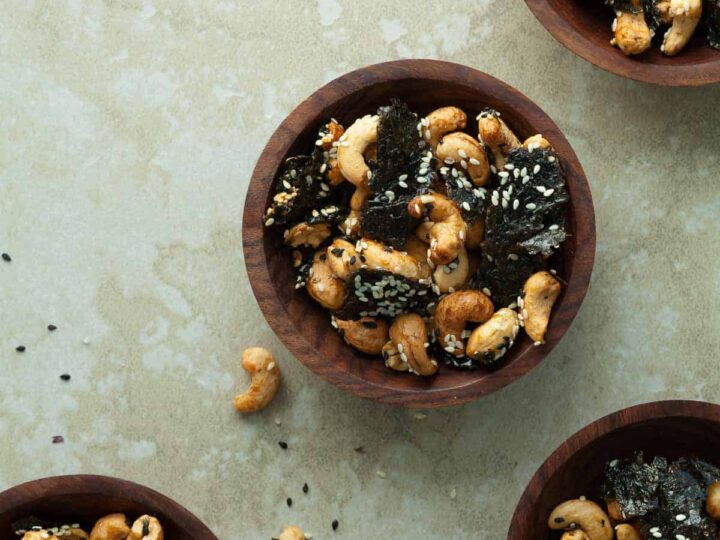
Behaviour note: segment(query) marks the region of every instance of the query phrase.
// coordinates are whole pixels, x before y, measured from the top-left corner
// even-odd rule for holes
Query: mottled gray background
[[[156,487],[197,513],[223,540],[267,539],[291,522],[322,538],[504,538],[515,503],[537,466],[566,437],[595,418],[630,404],[671,397],[715,400],[720,386],[715,354],[720,346],[720,282],[717,265],[720,242],[718,174],[720,149],[719,86],[687,90],[649,87],[601,72],[557,45],[520,0],[381,2],[369,0],[86,1],[14,0],[3,6],[0,22],[0,249],[11,254],[14,262],[0,264],[0,488],[45,475],[82,472],[116,475]],[[248,285],[241,248],[241,219],[246,185],[259,152],[284,115],[320,85],[349,70],[385,59],[435,57],[467,64],[501,78],[528,95],[556,120],[574,147],[590,179],[597,212],[598,246],[593,284],[578,318],[557,350],[527,377],[481,402],[416,417],[416,413],[362,402],[317,379],[292,358],[266,325]],[[287,377],[278,398],[263,415],[239,418],[231,406],[232,395],[247,383],[238,358],[247,345],[263,345],[275,352]],[[64,435],[65,444],[51,444],[52,435]],[[63,371],[73,374],[69,384],[57,378]]]

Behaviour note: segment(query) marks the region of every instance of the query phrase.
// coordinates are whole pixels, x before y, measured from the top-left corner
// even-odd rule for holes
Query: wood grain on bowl
[[[350,73],[325,85],[302,103],[287,117],[273,135],[259,158],[251,179],[244,208],[243,229],[243,248],[250,284],[267,321],[292,353],[306,366],[329,382],[358,396],[379,402],[414,407],[440,407],[466,402],[492,392],[510,383],[537,365],[559,341],[573,320],[587,291],[595,254],[595,222],[591,193],[581,166],[570,145],[554,122],[538,107],[518,91],[490,76],[461,65],[429,60],[407,60],[374,65]],[[349,347],[331,326],[329,313],[310,299],[305,292],[294,290],[295,280],[288,253],[278,233],[263,226],[263,215],[272,198],[274,181],[286,158],[312,149],[319,126],[331,116],[346,124],[389,103],[393,97],[405,100],[413,111],[425,115],[439,106],[454,105],[463,109],[471,120],[486,106],[496,108],[522,139],[540,132],[554,145],[565,170],[570,200],[567,226],[569,234],[560,258],[558,270],[568,285],[555,307],[544,347],[535,347],[526,336],[518,340],[499,369],[468,372],[443,367],[437,376],[425,378],[394,372],[386,368],[382,360],[364,355]]]
[[[671,57],[665,56],[656,42],[647,52],[635,57],[627,57],[618,49],[610,44],[613,34],[611,28],[613,13],[598,0],[526,0],[527,5],[544,27],[562,44],[572,52],[602,69],[623,77],[663,86],[697,86],[720,82],[720,51],[709,46],[703,28],[698,28],[691,40],[678,56]]]
[[[570,437],[546,460],[532,478],[515,509],[508,535],[508,540],[557,540],[561,535],[547,528],[547,518],[558,503],[584,495],[594,499],[602,479],[605,463],[613,459],[631,457],[635,451],[643,451],[648,459],[657,455],[672,459],[684,456],[698,456],[720,465],[720,405],[693,401],[660,401],[627,408],[597,420]]]
[[[87,475],[72,475],[46,478],[32,481],[16,486],[0,493],[0,538],[12,538],[12,522],[31,516],[51,521],[56,520],[63,523],[79,523],[89,531],[98,519],[110,513],[125,513],[132,521],[144,514],[149,514],[158,518],[162,525],[166,538],[170,540],[217,540],[216,536],[196,517],[182,506],[165,496],[149,488],[127,481],[105,476]]]

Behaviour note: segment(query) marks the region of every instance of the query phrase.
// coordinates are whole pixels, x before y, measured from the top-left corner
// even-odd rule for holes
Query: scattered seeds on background
[[[12,259],[8,253],[2,253],[2,259],[7,262],[11,262],[12,260]]]
[[[60,435],[56,435],[52,437],[52,443],[55,444],[59,444],[64,443],[64,437]]]
[[[47,329],[51,332],[55,331],[57,328],[57,326],[53,324],[49,324],[47,327]]]
[[[71,379],[71,375],[66,373],[60,375],[60,379],[64,381],[70,381]]]
[[[26,351],[26,347],[24,345],[20,345],[16,347],[16,351],[21,353]]]

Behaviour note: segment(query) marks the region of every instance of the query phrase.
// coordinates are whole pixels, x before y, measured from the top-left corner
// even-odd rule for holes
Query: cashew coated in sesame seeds
[[[385,320],[372,317],[363,317],[357,321],[336,319],[335,322],[339,330],[341,330],[344,340],[353,347],[358,350],[367,354],[376,355],[380,355],[389,338],[389,330],[387,322]]]
[[[346,131],[340,139],[337,157],[340,170],[345,178],[356,186],[367,185],[370,169],[366,163],[364,154],[370,145],[377,142],[377,131],[379,120],[378,116],[367,115],[355,121]]]
[[[501,358],[513,344],[519,329],[519,320],[516,312],[507,308],[501,308],[490,317],[491,318],[473,330],[466,345],[466,355],[481,363],[490,363]]]
[[[434,315],[434,322],[435,334],[443,347],[454,348],[453,355],[460,357],[465,356],[465,347],[461,336],[468,323],[484,323],[490,319],[494,312],[494,307],[490,299],[480,291],[472,290],[463,290],[445,296],[439,302]]]
[[[306,287],[310,296],[324,307],[333,310],[339,309],[345,302],[346,295],[345,282],[334,275],[327,261],[327,255],[324,250],[317,251],[313,258],[313,263],[307,281]]]
[[[437,145],[441,138],[446,134],[455,131],[465,129],[467,122],[467,117],[464,111],[454,106],[447,106],[435,110],[428,115],[423,121],[422,133],[424,138],[433,150]]]
[[[328,238],[331,234],[330,226],[326,223],[321,223],[311,224],[302,222],[290,228],[284,240],[286,244],[292,247],[309,246],[316,248]]]
[[[457,258],[447,265],[438,265],[433,273],[433,277],[434,281],[441,293],[445,293],[463,288],[468,280],[470,272],[468,255],[466,250],[463,247],[459,252]]]
[[[571,528],[573,523],[578,528],[583,531],[589,540],[613,540],[613,530],[611,524],[610,519],[600,506],[591,501],[587,500],[574,499],[565,502],[556,507],[551,514],[548,520],[548,525],[551,529],[558,530]]]
[[[534,274],[525,282],[523,289],[524,326],[526,334],[535,342],[543,342],[548,325],[552,308],[560,293],[562,288],[558,279],[548,272],[542,271]]]
[[[438,369],[437,362],[429,356],[424,344],[429,341],[425,322],[421,316],[413,313],[398,316],[391,325],[389,333],[392,344],[399,353],[403,361],[409,365],[409,370],[419,376],[430,376],[435,374]]]
[[[244,369],[249,372],[252,378],[250,387],[243,393],[236,396],[234,400],[235,409],[239,412],[248,413],[258,411],[266,407],[272,400],[279,389],[281,378],[279,366],[269,351],[259,347],[254,347],[244,350],[242,364]]]
[[[421,218],[427,210],[430,221],[434,222],[427,232],[430,242],[430,259],[436,264],[446,264],[456,259],[460,251],[463,247],[466,234],[466,226],[457,207],[443,195],[436,193],[429,193],[413,198],[408,204],[408,211],[412,217]]]
[[[452,162],[452,166],[468,174],[472,182],[477,186],[482,186],[488,183],[490,179],[490,166],[488,158],[483,148],[478,141],[466,133],[459,132],[455,132],[446,135],[442,138],[437,146],[436,153],[439,160],[444,161],[449,158]]]
[[[494,114],[488,114],[486,115],[481,115],[478,121],[479,133],[479,139],[486,144],[494,155],[495,162],[495,166],[499,171],[504,167],[507,155],[511,149],[521,146],[519,139],[502,119]]]

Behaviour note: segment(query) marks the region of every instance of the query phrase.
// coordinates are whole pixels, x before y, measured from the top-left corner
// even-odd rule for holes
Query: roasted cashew
[[[438,304],[434,316],[434,323],[435,333],[442,347],[450,353],[460,357],[465,356],[465,350],[463,334],[468,322],[485,323],[493,316],[494,308],[492,302],[486,295],[479,291],[469,289],[450,294],[442,298]]]
[[[382,352],[386,367],[387,367],[396,371],[405,372],[409,371],[410,367],[406,360],[403,359],[392,341],[388,341],[383,347]]]
[[[361,213],[364,206],[371,193],[370,189],[363,185],[361,185],[356,187],[350,201],[350,206],[351,210],[344,222],[340,225],[340,229],[346,236],[355,236],[359,233],[360,229]]]
[[[367,186],[370,170],[365,161],[364,153],[370,145],[377,142],[377,133],[379,121],[379,116],[366,115],[353,123],[346,131],[340,139],[337,157],[339,169],[345,178],[356,186]]]
[[[325,150],[328,151],[332,149],[334,143],[339,140],[344,133],[344,127],[334,120],[331,120],[325,127],[327,131],[319,140],[318,144]]]
[[[429,342],[425,322],[420,315],[413,313],[397,316],[391,325],[389,333],[392,344],[398,352],[401,359],[409,365],[409,371],[421,376],[429,376],[435,374],[438,369],[437,362],[428,356],[428,352],[425,344]]]
[[[607,510],[608,515],[616,522],[624,521],[625,517],[623,515],[622,510],[620,504],[617,500],[606,500]]]
[[[293,526],[286,526],[283,530],[279,536],[276,540],[306,540],[306,537],[302,530],[297,527]]]
[[[447,106],[435,110],[429,114],[421,121],[423,137],[434,150],[437,146],[439,141],[446,133],[464,129],[467,123],[467,117],[464,111],[454,106]]]
[[[130,533],[130,529],[125,514],[119,513],[115,513],[103,517],[96,522],[89,536],[89,540],[125,540]]]
[[[23,535],[22,540],[43,540],[61,538],[50,531],[42,529],[38,530],[28,531]],[[84,530],[77,528],[70,528],[63,531],[62,540],[88,540],[88,535]],[[122,540],[126,540],[124,536]]]
[[[356,251],[355,244],[341,238],[336,238],[333,242],[327,249],[327,261],[330,268],[335,276],[343,280],[347,281],[352,273],[361,268],[363,264]]]
[[[620,524],[615,527],[616,540],[642,540],[642,538],[636,529],[632,525],[628,524]]]
[[[661,50],[665,55],[672,56],[677,55],[685,46],[692,36],[700,21],[702,14],[702,0],[671,0],[669,13],[672,18],[672,26],[665,34]]]
[[[294,248],[301,246],[309,246],[316,248],[326,240],[331,234],[331,230],[327,223],[321,223],[311,224],[302,222],[290,228],[284,238],[285,244]]]
[[[523,147],[532,152],[532,151],[536,149],[547,150],[551,150],[552,146],[548,140],[544,138],[541,134],[537,134],[530,137],[526,139],[523,143]]]
[[[561,285],[558,279],[548,272],[542,271],[532,275],[524,284],[521,311],[527,335],[536,343],[542,343],[548,326],[551,310],[561,291]]]
[[[346,180],[342,173],[338,165],[337,158],[335,157],[329,159],[327,168],[325,173],[327,180],[330,185],[335,186],[339,185]]]
[[[421,218],[427,209],[429,219],[434,223],[427,232],[430,243],[430,259],[436,264],[447,264],[457,258],[460,251],[463,248],[467,232],[465,223],[462,218],[459,209],[446,197],[437,193],[430,193],[415,197],[408,204],[408,211],[412,217]]]
[[[416,238],[417,238],[426,244],[428,244],[431,242],[430,235],[430,230],[434,225],[433,221],[423,221],[416,229]]]
[[[279,389],[281,378],[279,366],[273,358],[270,352],[263,348],[253,347],[244,350],[242,364],[244,369],[250,373],[252,380],[249,389],[235,397],[234,404],[237,411],[245,413],[259,411],[270,403]]]
[[[333,310],[339,309],[344,304],[346,295],[345,282],[334,275],[328,263],[325,250],[321,250],[316,252],[313,258],[313,263],[308,276],[306,288],[311,297],[324,307]]]
[[[127,538],[127,540],[163,540],[164,536],[162,527],[159,521],[154,517],[147,515],[143,515],[135,521],[131,529],[131,533]]]
[[[466,222],[467,231],[465,243],[468,249],[479,249],[484,239],[485,229],[485,219],[479,218],[471,222]]]
[[[613,24],[614,33],[614,37],[611,41],[611,45],[615,45],[626,55],[637,55],[642,53],[650,47],[652,38],[652,33],[646,22],[642,6],[641,0],[633,0],[633,6],[637,12],[619,11],[615,12],[617,16]]]
[[[575,499],[564,502],[555,508],[548,519],[548,524],[551,529],[557,530],[570,528],[572,524],[581,529],[587,536],[589,540],[613,540],[613,530],[611,526],[610,519],[600,506],[593,502],[588,500]]]
[[[370,317],[364,317],[356,321],[335,319],[335,323],[341,331],[346,342],[359,351],[372,355],[377,355],[381,354],[384,346],[389,338],[389,329],[386,320]]]
[[[501,308],[490,317],[486,322],[475,328],[469,337],[466,348],[466,355],[481,363],[490,363],[501,358],[513,344],[519,329],[519,319],[516,312],[507,308]]]
[[[580,529],[573,530],[564,532],[560,539],[561,540],[589,540],[588,536]]]
[[[453,165],[463,173],[467,172],[472,182],[477,186],[485,185],[490,180],[490,164],[486,153],[478,141],[466,133],[460,132],[455,132],[446,135],[441,139],[436,149],[436,154],[438,159],[449,165]]]
[[[428,244],[411,235],[407,240],[406,250],[407,254],[414,258],[418,265],[419,270],[418,279],[427,279],[431,276],[433,271],[427,260],[427,245]]]
[[[716,481],[709,486],[707,490],[706,511],[713,519],[718,520],[720,519],[720,482]]]
[[[462,288],[466,282],[470,273],[468,255],[466,249],[462,248],[458,254],[458,258],[446,265],[438,265],[433,273],[433,277],[434,281],[441,293],[453,292]]]
[[[500,170],[504,167],[507,155],[511,149],[521,146],[519,139],[495,111],[482,112],[478,120],[479,134],[479,139],[489,147],[494,156],[496,169]]]

